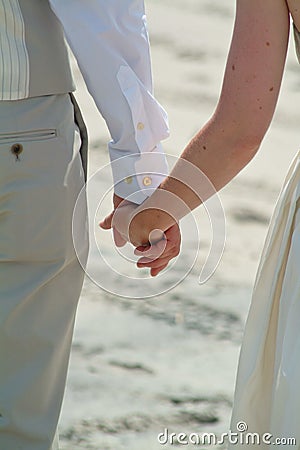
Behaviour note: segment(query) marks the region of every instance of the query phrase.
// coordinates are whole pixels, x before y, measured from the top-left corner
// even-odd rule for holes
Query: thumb
[[[113,228],[113,231],[114,241],[117,247],[121,247],[125,245],[127,241],[121,235],[116,229],[112,227],[112,222],[115,211],[112,211],[109,215],[104,218],[99,224],[101,228],[107,230]]]
[[[99,224],[101,228],[107,230],[112,228],[112,221],[114,213],[114,211],[112,212],[102,220]]]

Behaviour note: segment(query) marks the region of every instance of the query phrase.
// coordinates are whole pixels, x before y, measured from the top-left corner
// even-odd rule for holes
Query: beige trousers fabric
[[[264,443],[261,439],[265,433],[270,433],[272,442],[276,439],[281,439],[275,448],[300,449],[300,283],[300,153],[298,153],[291,166],[275,209],[271,222],[256,279],[251,306],[247,322],[240,356],[231,426],[231,431],[235,433],[237,424],[241,421],[247,422],[248,428],[244,435],[248,433],[259,433],[261,441],[260,445],[229,445],[230,450],[248,447],[260,449],[269,448],[268,437]],[[297,443],[282,441],[282,439],[295,438]]]
[[[57,426],[64,390],[76,309],[83,281],[84,272],[74,251],[72,236],[72,213],[78,195],[84,184],[84,175],[79,152],[80,140],[74,121],[74,111],[70,96],[66,94],[41,97],[12,102],[0,101],[0,450],[56,450],[56,445],[52,446]],[[83,205],[82,223],[77,224],[77,230],[83,230],[78,234],[82,240],[78,248],[86,254],[88,242],[85,205]]]

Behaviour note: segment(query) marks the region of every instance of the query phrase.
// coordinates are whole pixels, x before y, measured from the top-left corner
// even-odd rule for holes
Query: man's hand
[[[114,207],[113,211],[100,222],[101,229],[102,228],[107,230],[112,228],[112,224],[113,218],[114,215],[116,210],[121,203],[124,202],[124,206],[128,202],[115,194],[113,196],[113,203]],[[122,236],[116,228],[117,227],[113,227],[113,235],[115,244],[117,247],[121,247],[125,245],[127,241],[126,239],[122,237]]]

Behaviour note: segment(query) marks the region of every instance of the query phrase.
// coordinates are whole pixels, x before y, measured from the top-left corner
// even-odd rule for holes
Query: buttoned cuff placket
[[[115,193],[121,197],[126,198],[131,195],[131,201],[140,204],[151,194],[168,174],[168,165],[160,141],[168,137],[169,133],[167,114],[163,108],[141,82],[132,69],[128,66],[121,66],[118,73],[117,78],[121,89],[130,109],[134,131],[134,142],[133,146],[140,152],[138,153],[124,149],[117,149],[118,144],[111,141],[109,144],[109,149],[115,188]]]

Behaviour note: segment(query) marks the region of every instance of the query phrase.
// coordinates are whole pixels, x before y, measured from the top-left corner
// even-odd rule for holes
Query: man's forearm
[[[168,126],[166,113],[153,96],[150,53],[143,0],[71,0],[64,2],[60,0],[49,0],[53,10],[62,24],[69,44],[76,58],[89,90],[109,129],[112,139],[109,144],[109,148],[116,193],[123,198],[134,193],[133,201],[140,204],[150,193],[149,188],[155,189],[167,172],[167,164],[159,142],[168,136]],[[151,161],[143,156],[150,151],[152,155]]]

